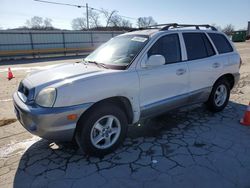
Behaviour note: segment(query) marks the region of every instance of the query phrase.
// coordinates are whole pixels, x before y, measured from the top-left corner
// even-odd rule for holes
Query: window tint
[[[203,34],[202,38],[203,36],[203,41],[205,45],[207,51],[207,55],[210,56],[215,55],[215,53],[214,49],[212,45],[205,34],[203,32],[202,36]]]
[[[209,33],[209,35],[217,49],[220,54],[225,53],[232,52],[233,50],[233,49],[231,45],[224,35],[215,33]]]
[[[166,63],[171,63],[180,62],[181,60],[181,53],[179,39],[178,34],[171,34],[160,38],[151,48],[148,52],[148,57],[150,57],[152,55],[162,55],[165,57]]]
[[[183,35],[186,47],[187,52],[188,60],[192,60],[199,59],[214,55],[215,53],[213,48],[211,44],[204,33],[183,33]]]

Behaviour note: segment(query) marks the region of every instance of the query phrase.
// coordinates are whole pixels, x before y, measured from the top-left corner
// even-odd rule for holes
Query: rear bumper
[[[15,110],[17,118],[26,130],[33,134],[46,139],[56,141],[72,141],[77,122],[82,113],[88,109],[93,103],[88,103],[74,106],[66,107],[44,108],[35,106],[35,107],[27,105],[22,101],[16,93],[14,93],[13,98]],[[77,114],[77,120],[67,120],[67,116],[71,114]]]

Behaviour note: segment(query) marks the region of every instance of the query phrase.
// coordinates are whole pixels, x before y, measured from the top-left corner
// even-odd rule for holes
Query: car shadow
[[[95,176],[101,180],[102,172],[116,174],[127,173],[132,174],[140,168],[145,168],[154,166],[154,157],[164,157],[168,160],[170,155],[177,152],[181,148],[190,146],[190,139],[193,139],[192,144],[198,149],[204,150],[203,146],[210,143],[203,141],[198,143],[197,138],[197,134],[210,131],[213,127],[210,122],[216,121],[220,122],[226,120],[238,122],[238,120],[247,106],[240,104],[234,102],[230,102],[224,111],[215,114],[206,110],[203,105],[196,105],[182,109],[177,110],[149,119],[143,121],[129,128],[128,135],[122,146],[113,153],[102,158],[90,157],[83,155],[76,145],[69,143],[52,143],[46,140],[42,140],[38,141],[28,148],[22,156],[17,169],[14,179],[14,187],[46,187],[50,186],[57,187],[70,187],[77,181],[82,178]],[[186,165],[175,161],[175,167],[182,167]],[[125,171],[129,168],[129,172]]]

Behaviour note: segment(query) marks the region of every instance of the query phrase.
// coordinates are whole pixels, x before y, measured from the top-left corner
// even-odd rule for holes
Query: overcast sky
[[[117,10],[119,14],[130,17],[135,18],[147,16],[151,16],[159,23],[170,23],[175,22],[179,23],[214,24],[224,26],[231,23],[238,29],[247,28],[247,22],[250,21],[250,0],[204,0],[206,1],[198,0],[146,0],[91,0],[87,1],[79,0],[48,0],[50,1],[66,3],[78,4],[82,5],[86,3],[95,8],[103,8],[109,10]],[[71,22],[73,18],[84,16],[85,9],[72,7],[41,3],[31,0],[0,0],[0,27],[5,29],[8,28],[15,28],[24,25],[26,20],[34,16],[47,17],[53,19],[52,26],[63,29],[71,29]],[[135,23],[135,19],[131,19],[131,23]]]

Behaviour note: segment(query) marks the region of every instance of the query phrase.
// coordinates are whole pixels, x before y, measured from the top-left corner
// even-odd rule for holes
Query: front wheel
[[[76,135],[76,140],[81,149],[87,154],[92,155],[99,156],[103,156],[113,151],[122,143],[126,136],[128,124],[126,116],[124,112],[120,108],[115,105],[111,104],[107,104],[105,105],[99,105],[95,107],[87,114],[80,120],[78,126],[80,126]]]
[[[206,103],[207,108],[211,111],[213,112],[217,112],[221,111],[225,108],[228,103],[230,95],[230,87],[228,81],[224,79],[217,81],[213,87],[212,92],[211,92],[208,100]]]

